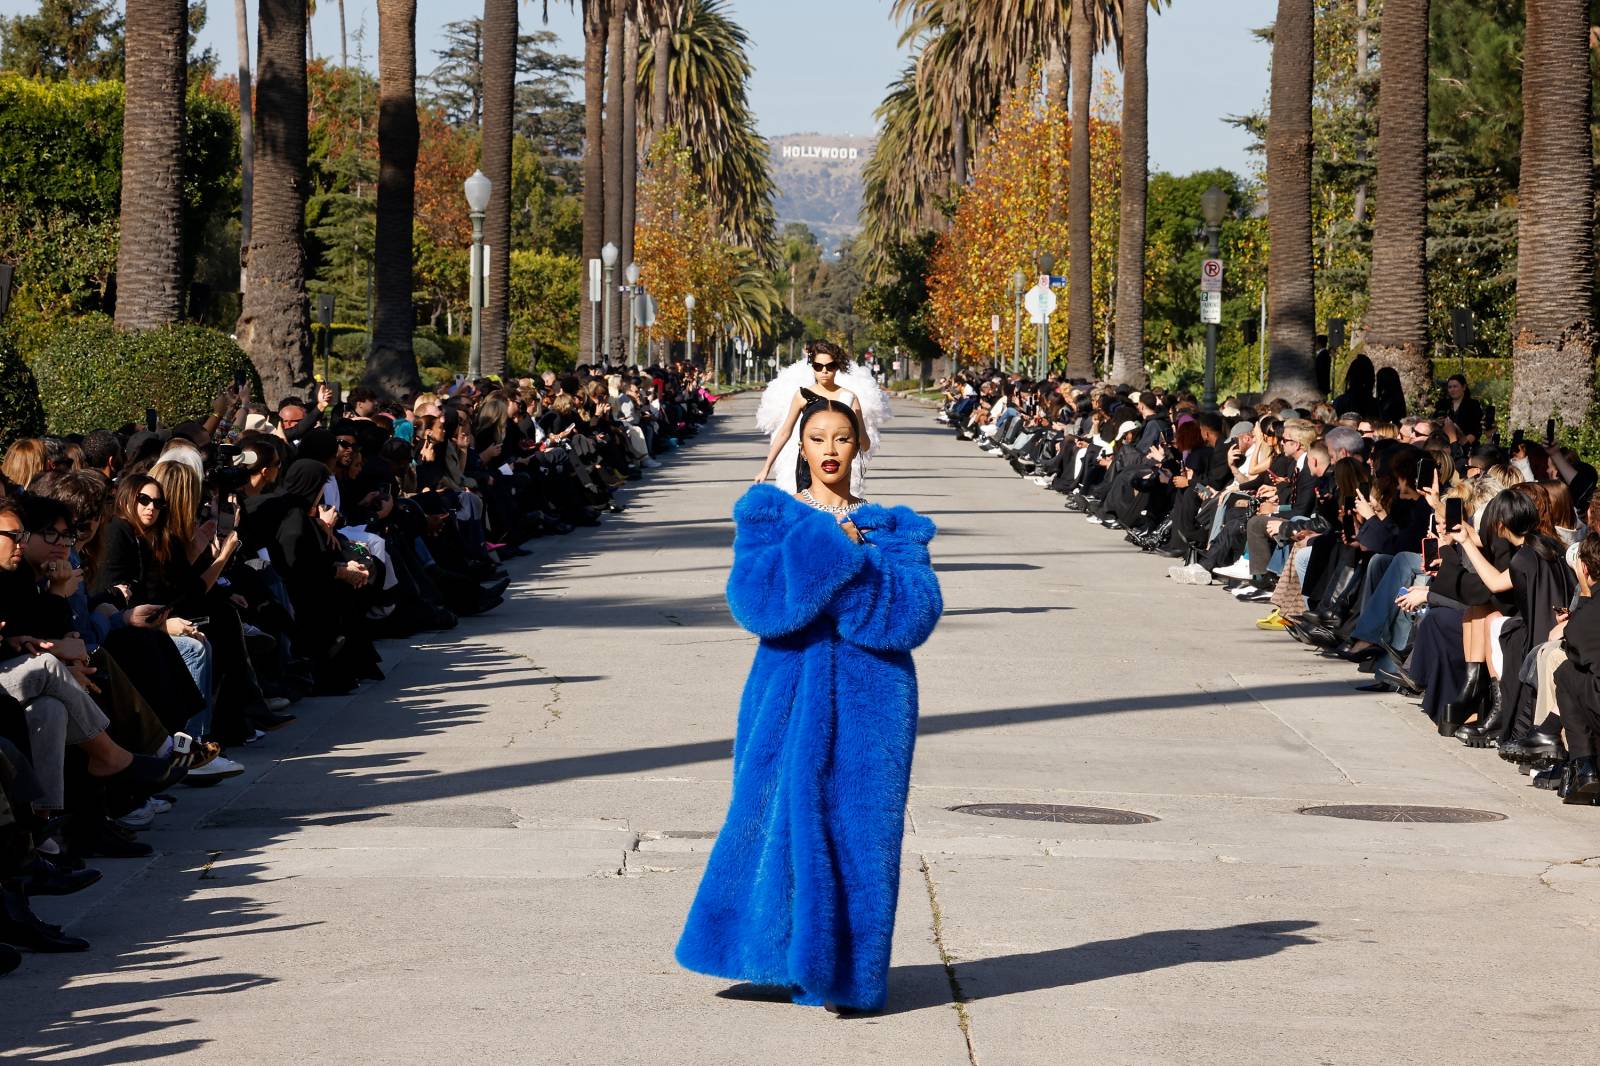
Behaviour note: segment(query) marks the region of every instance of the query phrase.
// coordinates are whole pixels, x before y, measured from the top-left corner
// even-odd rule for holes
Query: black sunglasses
[[[336,442],[337,447],[341,449],[349,449],[355,447],[355,441],[339,439]]]
[[[0,536],[13,542],[14,545],[20,546],[26,535],[24,531],[20,530],[0,530]]]
[[[37,531],[33,533],[48,544],[53,545],[65,542],[69,545],[77,544],[78,538],[77,533],[70,531],[62,531],[54,529]]]
[[[809,363],[814,372],[832,371],[838,369],[838,365],[833,362],[822,363],[822,362],[813,361]]]
[[[153,498],[141,492],[136,495],[135,501],[138,506],[145,507],[154,507],[159,510],[165,509],[167,505],[165,498]]]

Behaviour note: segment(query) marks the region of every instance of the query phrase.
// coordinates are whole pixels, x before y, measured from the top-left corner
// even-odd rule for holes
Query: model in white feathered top
[[[802,359],[782,369],[765,390],[756,418],[758,428],[771,436],[771,447],[756,481],[760,483],[775,475],[776,484],[787,493],[795,494],[800,450],[795,426],[806,402],[801,389],[853,407],[867,433],[852,467],[851,492],[858,498],[864,498],[865,467],[870,456],[876,453],[880,439],[880,423],[892,416],[889,401],[867,368],[852,366],[842,349],[825,340],[810,343]]]

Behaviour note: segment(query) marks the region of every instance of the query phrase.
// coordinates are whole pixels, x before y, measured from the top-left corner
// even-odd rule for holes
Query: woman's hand
[[[194,533],[192,543],[194,552],[198,555],[211,546],[215,538],[217,530],[217,524],[215,520],[211,519],[197,526]]]
[[[770,474],[770,467],[764,466],[753,480],[753,484],[762,484],[766,482]]]
[[[336,578],[356,589],[361,589],[368,583],[369,575],[366,569],[359,563],[352,560],[344,563],[336,569]]]
[[[1371,520],[1377,517],[1377,511],[1368,494],[1363,493],[1354,496],[1354,506],[1357,514],[1364,520]]]
[[[430,439],[424,439],[419,449],[419,460],[423,462],[434,462],[436,455],[436,449],[435,442]]]
[[[317,509],[317,517],[320,522],[330,530],[335,528],[339,519],[339,513],[335,508],[323,505],[319,505]]]
[[[201,630],[190,621],[176,616],[171,616],[166,619],[162,627],[168,636],[175,637],[181,636],[203,641],[205,637]]]
[[[1419,610],[1427,604],[1428,598],[1428,590],[1426,586],[1410,588],[1404,595],[1397,597],[1395,605],[1408,612],[1414,612]]]

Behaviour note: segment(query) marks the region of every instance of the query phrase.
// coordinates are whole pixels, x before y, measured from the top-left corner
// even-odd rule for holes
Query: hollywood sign
[[[859,156],[859,148],[853,148],[799,145],[783,145],[780,150],[780,158],[807,158],[845,160],[856,160]]]

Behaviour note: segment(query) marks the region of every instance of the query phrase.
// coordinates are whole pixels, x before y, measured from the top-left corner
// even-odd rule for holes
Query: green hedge
[[[40,400],[38,383],[32,371],[20,354],[13,336],[0,332],[0,448],[7,447],[16,439],[43,435],[46,427],[44,410]]]
[[[51,433],[80,433],[142,421],[146,407],[155,407],[164,426],[206,417],[217,393],[232,385],[237,371],[247,374],[256,397],[261,395],[259,378],[242,349],[226,333],[188,324],[135,333],[118,331],[109,317],[94,315],[64,321],[38,337],[38,349],[28,354]]]

